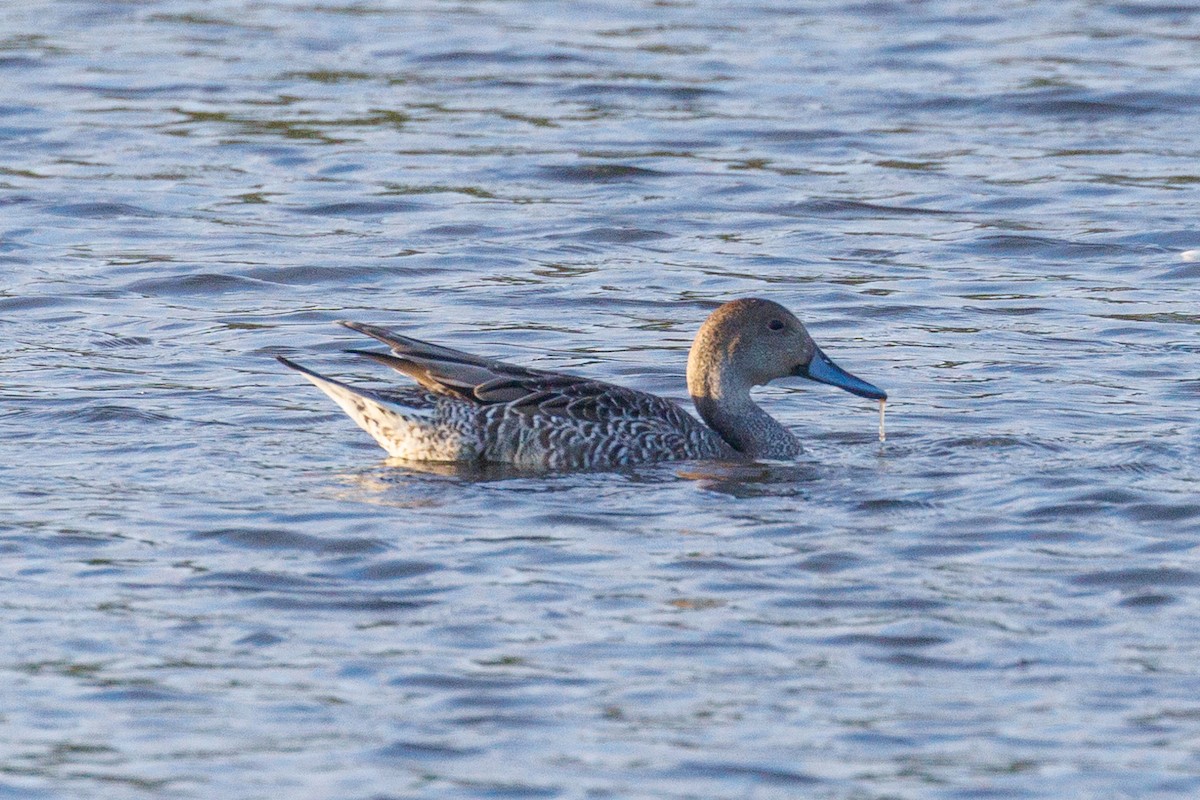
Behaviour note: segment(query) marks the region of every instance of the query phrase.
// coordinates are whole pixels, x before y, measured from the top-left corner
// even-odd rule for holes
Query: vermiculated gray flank
[[[391,367],[415,380],[422,388],[385,391],[358,389],[325,377],[280,356],[279,361],[303,374],[330,397],[393,457],[414,461],[493,462],[540,468],[600,468],[668,460],[796,457],[802,448],[795,436],[751,400],[750,389],[780,377],[799,376],[834,385],[863,397],[886,400],[886,393],[835,366],[815,344],[801,322],[780,304],[760,299],[739,299],[720,306],[704,322],[690,350],[687,373],[688,389],[704,424],[672,401],[650,394],[578,376],[519,367],[392,333],[376,326],[350,322],[341,323],[391,346],[391,353],[353,351]]]

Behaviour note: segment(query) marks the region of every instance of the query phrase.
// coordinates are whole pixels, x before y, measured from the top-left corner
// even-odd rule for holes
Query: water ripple
[[[529,797],[1194,797],[1200,527],[1196,277],[1197,95],[1193,4],[1082,2],[971,7],[954,2],[769,4],[446,2],[204,5],[7,3],[0,28],[0,421],[5,693],[0,796],[25,797]],[[407,379],[336,354],[362,344],[333,323],[348,317],[529,366],[578,372],[687,401],[684,373],[691,333],[725,299],[767,295],[795,309],[831,358],[890,391],[887,442],[877,442],[874,405],[799,378],[756,391],[761,403],[805,441],[796,463],[664,464],[615,473],[566,474],[389,461],[348,418],[269,356],[288,353],[365,386],[397,386]]]

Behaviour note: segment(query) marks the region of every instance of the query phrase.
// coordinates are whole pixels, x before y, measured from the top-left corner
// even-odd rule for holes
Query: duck
[[[762,409],[750,396],[753,388],[781,378],[800,377],[839,388],[860,397],[884,402],[887,393],[837,366],[813,340],[800,320],[783,306],[767,299],[743,298],[724,303],[707,316],[692,344],[687,361],[687,387],[699,419],[674,400],[586,377],[518,366],[405,336],[379,326],[348,321],[339,324],[385,344],[391,351],[348,350],[395,370],[415,381],[415,386],[391,390],[365,389],[334,380],[280,355],[277,359],[309,380],[335,402],[393,458],[406,461],[499,464],[538,469],[604,469],[664,461],[699,460],[793,460],[803,451],[797,436]]]

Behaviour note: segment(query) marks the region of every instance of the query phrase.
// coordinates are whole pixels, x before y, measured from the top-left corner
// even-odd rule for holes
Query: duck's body
[[[299,371],[330,396],[393,457],[416,461],[491,462],[538,468],[565,469],[604,468],[667,460],[766,458],[793,458],[802,450],[794,435],[758,407],[749,397],[750,388],[778,377],[799,375],[835,385],[862,396],[884,399],[885,393],[834,366],[811,340],[801,323],[783,307],[766,300],[747,299],[730,302],[714,311],[699,332],[688,359],[688,386],[703,423],[672,401],[643,392],[577,376],[518,367],[391,333],[381,328],[354,323],[342,323],[392,347],[392,354],[356,351],[412,377],[422,387],[393,391],[375,391],[349,387],[280,357],[281,362]]]
[[[470,374],[469,385],[440,384],[438,388],[375,391],[346,386],[281,358],[328,394],[393,457],[416,461],[487,462],[549,469],[586,469],[667,460],[736,458],[739,454],[716,434],[673,402],[643,392],[571,375],[536,371],[492,361],[352,323],[353,328],[391,344],[398,356],[375,354],[371,357],[395,367],[423,364],[433,349],[443,381],[449,373]],[[436,379],[422,379],[408,369],[401,369],[427,386]]]

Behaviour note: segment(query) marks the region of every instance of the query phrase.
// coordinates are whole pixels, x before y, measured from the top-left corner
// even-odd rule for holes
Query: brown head
[[[689,392],[694,397],[719,397],[748,392],[751,387],[768,383],[777,378],[798,374],[798,368],[811,362],[817,348],[804,326],[791,312],[777,303],[765,299],[746,298],[728,302],[714,311],[703,324],[694,341],[689,355],[687,372]]]
[[[716,309],[703,324],[694,341],[689,355],[687,375],[689,391],[693,398],[711,398],[730,402],[748,394],[750,388],[782,377],[797,376],[836,386],[856,395],[877,400],[886,399],[887,393],[836,366],[814,342],[801,322],[787,309],[772,301],[754,298],[730,301]]]
[[[751,457],[790,458],[801,450],[793,434],[759,408],[750,397],[750,389],[781,377],[798,376],[833,385],[860,396],[881,400],[887,397],[883,391],[836,366],[814,342],[801,322],[789,310],[774,302],[753,297],[728,302],[712,312],[699,331],[689,353],[687,376],[689,392],[702,418],[736,450]]]

